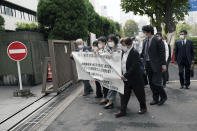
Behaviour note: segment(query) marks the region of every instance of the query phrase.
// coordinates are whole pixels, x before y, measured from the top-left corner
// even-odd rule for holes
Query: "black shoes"
[[[185,86],[185,89],[190,89],[189,86]],[[181,86],[180,89],[184,89],[184,86]]]
[[[184,89],[184,86],[181,86],[180,89]]]
[[[145,114],[147,112],[147,108],[143,108],[145,109],[140,109],[138,112],[138,114]]]
[[[95,98],[103,98],[103,96],[95,96]]]
[[[112,104],[105,106],[104,109],[113,109],[114,106],[113,103]]]
[[[190,89],[189,86],[186,86],[186,89]]]
[[[102,101],[98,104],[103,105],[104,105],[108,103],[108,99],[107,101]]]
[[[154,99],[151,103],[150,101],[150,105],[154,105],[158,104],[158,101],[154,101]]]
[[[118,112],[120,113],[116,113],[115,116],[117,118],[121,117],[126,116],[126,112]]]
[[[168,99],[161,99],[158,104],[159,106],[163,105],[166,101]]]

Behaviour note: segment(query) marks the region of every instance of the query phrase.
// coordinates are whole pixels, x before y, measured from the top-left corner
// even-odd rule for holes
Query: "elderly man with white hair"
[[[84,41],[81,39],[77,39],[76,42],[77,47],[76,51],[79,52],[91,51],[90,50],[90,48],[84,45]],[[87,96],[88,95],[92,92],[93,92],[93,90],[89,82],[89,80],[83,80],[84,86],[84,92],[83,96]],[[72,60],[73,58],[71,53],[71,55]]]

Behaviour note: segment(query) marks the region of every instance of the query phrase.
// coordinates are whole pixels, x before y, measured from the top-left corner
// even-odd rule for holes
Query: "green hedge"
[[[17,21],[16,27],[17,25],[16,30],[19,31],[39,31],[39,26],[35,23],[34,22],[30,23],[26,23],[20,22],[22,23],[18,22]]]
[[[191,38],[187,38],[193,41],[194,46],[195,58],[195,63],[197,63],[197,37],[189,37]]]

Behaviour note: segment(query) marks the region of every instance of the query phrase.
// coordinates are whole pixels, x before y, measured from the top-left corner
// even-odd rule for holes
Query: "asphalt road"
[[[139,108],[136,98],[133,94],[128,106],[128,116],[126,117],[118,118],[118,119],[114,117],[114,113],[118,112],[120,104],[119,103],[119,97],[117,94],[117,98],[115,108],[111,110],[107,110],[103,109],[103,107],[98,104],[99,100],[94,98],[94,94],[87,97],[79,96],[75,99],[71,105],[61,113],[61,115],[57,117],[55,121],[45,130],[48,131],[197,131],[197,82],[192,82],[190,90],[184,90],[179,89],[179,82],[168,83],[166,90],[168,95],[168,99],[167,103],[162,106],[150,106],[148,103],[152,100],[151,96],[151,92],[149,88],[146,88],[148,111],[145,115],[138,115],[137,112]],[[176,66],[170,66],[170,80],[178,80],[178,74]]]

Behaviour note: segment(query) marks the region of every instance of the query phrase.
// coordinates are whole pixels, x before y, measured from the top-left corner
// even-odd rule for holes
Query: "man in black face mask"
[[[152,26],[148,25],[142,27],[143,32],[146,36],[147,37],[143,44],[143,48],[141,56],[143,59],[145,64],[146,70],[148,76],[150,87],[152,91],[153,95],[153,100],[150,104],[150,105],[154,105],[158,104],[159,105],[163,105],[167,99],[167,95],[163,87],[162,80],[162,72],[165,72],[166,70],[165,50],[164,44],[162,44],[162,41],[158,39],[158,38],[154,36],[154,30]]]

